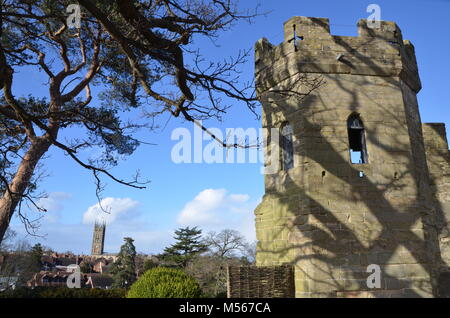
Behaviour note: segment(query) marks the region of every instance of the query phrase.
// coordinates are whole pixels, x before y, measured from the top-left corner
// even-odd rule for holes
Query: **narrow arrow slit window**
[[[352,164],[364,164],[368,163],[368,158],[366,144],[365,135],[365,131],[363,123],[358,114],[354,114],[349,117],[347,122],[348,126],[349,147],[350,151],[350,158]]]
[[[282,169],[286,171],[294,167],[294,162],[293,139],[293,131],[292,126],[288,123],[284,123],[281,129],[280,140]]]

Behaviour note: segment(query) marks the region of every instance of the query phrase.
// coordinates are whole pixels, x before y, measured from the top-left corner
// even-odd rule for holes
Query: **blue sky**
[[[152,133],[141,134],[140,138],[157,145],[151,146],[143,145],[130,157],[113,170],[115,174],[125,178],[132,175],[137,167],[143,176],[152,181],[146,190],[131,189],[108,180],[103,196],[112,209],[106,236],[106,252],[117,252],[124,236],[134,237],[138,251],[156,253],[172,241],[171,237],[174,229],[186,225],[197,225],[205,231],[233,228],[243,232],[249,240],[254,240],[253,210],[264,193],[260,164],[174,164],[171,159],[171,150],[175,143],[170,137],[174,128],[185,127],[192,130],[192,126],[177,119],[170,119],[165,127]],[[450,118],[450,88],[446,79],[450,71],[449,53],[450,1],[438,0],[419,0],[371,1],[349,0],[344,1],[320,0],[311,1],[287,0],[280,1],[264,0],[259,10],[269,14],[255,18],[252,24],[242,22],[220,36],[214,45],[210,40],[199,39],[195,43],[205,52],[207,57],[217,60],[236,55],[240,49],[252,49],[254,43],[263,36],[276,45],[283,41],[283,23],[294,15],[330,18],[332,34],[357,36],[356,24],[359,19],[368,17],[367,6],[372,3],[380,4],[382,20],[395,21],[401,28],[405,39],[411,40],[415,47],[423,88],[418,97],[423,122],[445,122],[449,132]],[[92,176],[57,149],[51,149],[45,162],[45,169],[49,176],[41,184],[41,188],[50,196],[41,202],[49,211],[42,220],[39,232],[45,239],[26,236],[23,227],[15,217],[11,226],[31,243],[40,242],[59,251],[69,250],[79,253],[89,253],[92,235],[92,215],[96,209],[95,187]],[[262,124],[242,105],[235,105],[224,118],[222,124],[212,120],[205,123],[209,126],[224,129],[228,127],[259,128]],[[27,71],[16,74],[15,95],[35,94],[41,96],[45,82],[43,75]],[[250,80],[253,75],[253,57],[243,68],[242,80]],[[242,0],[242,7],[252,7],[256,2]],[[165,123],[169,117],[161,117],[161,123]],[[38,215],[30,211],[30,217]],[[78,131],[71,131],[72,136]]]

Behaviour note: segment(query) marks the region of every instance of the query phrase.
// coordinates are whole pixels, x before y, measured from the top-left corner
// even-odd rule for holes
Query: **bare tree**
[[[244,237],[238,231],[229,229],[225,229],[217,233],[213,231],[208,233],[205,242],[209,249],[212,254],[222,259],[236,256],[236,252],[242,252],[246,248],[247,244]]]
[[[21,285],[25,284],[28,279],[35,273],[30,267],[30,256],[31,246],[27,240],[23,239],[18,239],[15,243],[11,243],[8,251],[3,251],[0,256],[3,256],[3,262],[0,267],[0,276],[6,279],[5,284],[8,287],[13,286],[10,283]],[[9,228],[5,235],[4,242],[7,238],[8,233],[12,233]]]
[[[10,228],[8,228],[5,234],[3,239],[0,243],[0,256],[2,252],[7,252],[13,247],[14,243],[14,239],[16,238],[17,234],[15,231]]]
[[[207,272],[212,272],[214,275],[214,286],[213,291],[215,295],[225,292],[227,279],[226,272],[227,265],[239,263],[239,256],[245,255],[248,244],[242,234],[235,230],[225,229],[218,233],[210,231],[205,239],[205,245],[207,245],[209,249],[210,259],[211,264]]]
[[[250,243],[246,243],[242,250],[242,255],[249,264],[254,264],[256,261],[256,253],[257,243],[258,242],[254,241]]]

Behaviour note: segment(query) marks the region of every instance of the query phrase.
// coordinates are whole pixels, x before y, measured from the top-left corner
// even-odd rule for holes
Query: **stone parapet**
[[[380,29],[370,29],[367,25],[367,21],[363,19],[358,22],[359,37],[354,37],[330,35],[329,20],[322,18],[293,17],[284,24],[285,41],[278,46],[274,46],[264,38],[259,40],[255,45],[255,72],[257,87],[260,94],[298,73],[328,73],[376,76],[397,76],[407,83],[414,92],[419,92],[421,87],[415,55],[414,46],[407,40],[403,40],[401,31],[394,22],[380,21]],[[296,48],[292,40],[294,36],[294,24],[297,35],[303,37],[303,40],[296,39]]]

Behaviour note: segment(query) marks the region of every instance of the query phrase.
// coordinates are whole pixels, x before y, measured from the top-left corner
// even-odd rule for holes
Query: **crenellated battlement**
[[[298,33],[306,39],[314,38],[313,39],[321,38],[325,39],[333,37],[330,32],[330,23],[328,18],[305,17],[301,16],[294,16],[284,23],[284,28],[285,42],[289,41],[292,37],[292,32],[295,25]],[[359,37],[377,37],[389,41],[402,42],[402,35],[401,31],[395,22],[387,21],[380,21],[380,28],[370,28],[367,23],[367,19],[360,19],[357,24]]]
[[[359,37],[331,35],[329,19],[325,18],[313,18],[296,16],[284,23],[284,40],[279,46],[274,46],[265,38],[259,40],[255,46],[255,71],[259,94],[263,92],[286,79],[300,72],[307,73],[324,73],[347,74],[379,76],[394,76],[399,77],[416,93],[420,91],[421,87],[415,55],[414,47],[408,40],[404,40],[400,29],[394,22],[380,21],[380,29],[371,29],[364,18],[357,23]]]
[[[310,17],[294,16],[284,23],[284,41],[287,42],[293,37],[293,31],[294,25],[296,29],[298,34],[302,36],[306,39],[312,39],[325,38],[323,39],[331,38],[330,29],[330,24],[328,18],[316,18]]]

